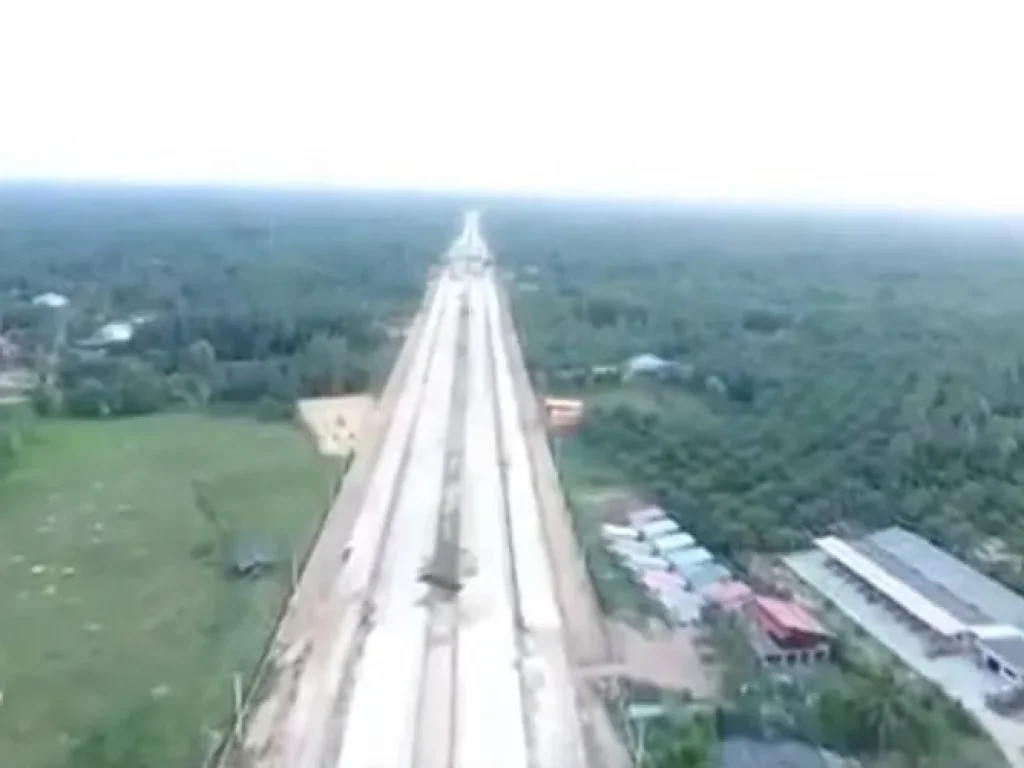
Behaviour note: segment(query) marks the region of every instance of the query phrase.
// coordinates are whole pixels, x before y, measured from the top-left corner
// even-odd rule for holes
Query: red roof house
[[[795,602],[757,595],[753,601],[753,617],[761,631],[770,637],[772,641],[782,648],[801,648],[819,645],[829,639],[830,633],[804,608]]]

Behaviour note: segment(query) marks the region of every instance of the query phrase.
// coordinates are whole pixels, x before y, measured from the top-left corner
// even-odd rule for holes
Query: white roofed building
[[[64,295],[53,292],[46,292],[33,297],[31,304],[38,306],[44,306],[54,309],[58,309],[69,305],[69,299]]]
[[[640,526],[640,530],[642,537],[648,540],[653,541],[659,538],[680,533],[682,531],[676,522],[666,518],[653,521]]]
[[[680,531],[676,533],[665,535],[654,539],[652,543],[655,550],[664,555],[668,555],[674,552],[695,546],[696,542],[693,536],[689,533]]]

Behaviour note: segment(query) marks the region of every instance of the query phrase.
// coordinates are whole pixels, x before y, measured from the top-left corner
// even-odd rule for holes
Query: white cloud
[[[1024,107],[1018,80],[1024,69],[1024,7],[1016,2],[658,2],[539,2],[535,0],[438,0],[423,2],[172,0],[36,0],[0,5],[0,174],[8,176],[236,181],[653,194],[673,197],[866,202],[1024,210]]]

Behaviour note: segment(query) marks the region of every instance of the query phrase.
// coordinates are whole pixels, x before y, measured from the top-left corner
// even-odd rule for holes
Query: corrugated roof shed
[[[666,558],[671,562],[674,567],[684,570],[695,565],[699,566],[713,561],[714,558],[711,552],[702,547],[692,547],[674,552]]]
[[[1016,635],[1018,636],[994,638],[982,641],[985,646],[1004,660],[1018,670],[1024,669],[1024,635]]]
[[[685,531],[655,538],[653,544],[656,549],[663,554],[668,554],[675,551],[689,548],[694,546],[696,542],[693,536]]]
[[[65,307],[69,302],[68,298],[64,295],[53,292],[46,292],[35,296],[32,300],[32,304],[38,306],[44,306],[55,309]]]
[[[672,363],[657,356],[652,354],[640,354],[628,360],[625,366],[627,374],[657,372],[672,366]]]
[[[898,605],[940,635],[950,636],[965,631],[965,625],[942,607],[925,598],[917,591],[889,573],[849,544],[833,536],[827,536],[815,540],[816,546]]]
[[[1024,599],[992,579],[921,537],[898,527],[892,527],[869,536],[864,539],[887,551],[925,575],[929,580],[975,608],[980,613],[999,623],[1010,623],[1024,627]]]
[[[697,563],[692,563],[681,566],[673,565],[673,568],[677,570],[687,581],[693,589],[693,580],[696,578],[712,564],[707,562],[699,562]]]
[[[709,601],[721,605],[726,606],[743,602],[753,597],[753,591],[750,586],[743,582],[735,580],[715,581],[698,591]]]
[[[896,555],[874,543],[870,538],[849,543],[853,548],[885,570],[889,574],[915,590],[923,597],[941,608],[965,625],[989,624],[992,619],[948,589],[933,581],[930,577]]]
[[[636,572],[641,572],[654,569],[661,570],[668,570],[669,566],[668,562],[664,559],[653,555],[641,555],[619,554],[619,558],[622,565],[631,571]]]
[[[641,580],[646,587],[652,591],[670,592],[675,591],[681,592],[685,590],[685,585],[679,577],[671,572],[663,570],[647,570],[641,576]]]
[[[663,519],[644,524],[640,529],[642,536],[647,539],[651,540],[666,536],[675,534],[680,532],[680,528],[674,521],[667,519]]]
[[[709,586],[716,583],[730,578],[731,574],[730,570],[726,566],[713,562],[704,565],[686,576],[691,589],[700,592]]]
[[[1010,625],[988,625],[972,628],[972,632],[979,640],[1003,639],[1011,637],[1017,637],[1022,635],[1022,630],[1016,626]]]
[[[603,537],[608,540],[614,540],[618,539],[625,540],[634,540],[639,537],[639,533],[633,526],[623,526],[605,523],[601,525],[601,532]]]
[[[564,399],[547,397],[545,400],[545,405],[549,408],[556,409],[581,410],[584,406],[583,401],[578,399]]]

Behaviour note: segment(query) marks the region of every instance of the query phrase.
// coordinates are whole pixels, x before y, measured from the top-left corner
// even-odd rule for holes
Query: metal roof
[[[795,602],[764,596],[756,596],[754,600],[757,607],[777,624],[789,630],[807,633],[824,635],[829,634],[816,618],[809,613],[804,607]]]
[[[724,581],[718,580],[706,585],[699,590],[704,597],[713,603],[726,604],[748,600],[754,593],[751,587],[742,581],[730,580]]]
[[[693,547],[685,549],[679,550],[670,553],[666,557],[673,565],[682,569],[689,566],[700,565],[713,561],[714,557],[710,551],[702,547]]]
[[[730,577],[731,573],[727,567],[718,563],[713,562],[703,564],[697,569],[686,575],[691,588],[696,591],[701,591],[711,585],[719,582]]]
[[[1024,669],[1024,635],[1019,635],[986,639],[981,641],[983,646],[1019,671]]]
[[[921,537],[897,527],[891,527],[867,537],[864,540],[888,552],[914,568],[928,580],[956,597],[961,605],[966,604],[974,609],[975,614],[988,617],[987,623],[1009,623],[1024,627],[1024,599],[992,579]]]
[[[622,565],[633,572],[652,570],[652,569],[666,571],[669,566],[668,562],[662,558],[651,555],[635,555],[619,553]]]
[[[631,372],[646,372],[657,371],[673,366],[671,362],[652,354],[640,354],[627,361],[626,368]]]
[[[660,703],[633,703],[626,706],[627,716],[632,720],[647,720],[659,718],[666,714],[666,708],[664,704]]]
[[[45,306],[51,308],[61,308],[65,306],[69,303],[69,299],[64,295],[53,292],[46,292],[33,297],[31,304],[38,306]]]
[[[680,532],[680,528],[674,521],[667,519],[663,519],[644,524],[639,528],[643,536],[648,539],[654,539],[668,535],[675,534]]]
[[[1017,637],[1023,634],[1021,629],[1012,625],[987,625],[972,628],[972,632],[979,640],[1003,639],[1011,637]]]
[[[654,547],[661,553],[668,554],[678,550],[686,549],[694,546],[696,542],[694,538],[691,534],[684,532],[679,532],[655,538],[653,542]]]
[[[940,607],[965,625],[987,624],[992,622],[991,618],[935,581],[916,567],[876,544],[869,537],[858,541],[850,542],[851,546],[881,567],[892,576],[915,590],[925,599]]]
[[[606,523],[601,525],[601,532],[604,538],[608,539],[629,540],[634,540],[639,537],[639,533],[634,527],[628,526],[623,526]]]
[[[681,567],[675,566],[677,569],[687,581],[691,588],[694,586],[693,581],[695,578],[699,579],[703,578],[705,584],[707,580],[707,576],[704,572],[708,569],[710,563],[704,562],[685,564]]]
[[[584,406],[583,401],[578,399],[562,399],[549,397],[544,400],[546,406],[550,408],[576,410],[581,410]]]
[[[879,565],[845,542],[833,536],[827,536],[815,540],[816,546],[832,558],[841,564],[940,635],[952,635],[965,631],[965,625],[943,608],[924,598],[921,594],[901,580],[891,575]]]
[[[646,587],[652,591],[659,591],[663,592],[674,591],[683,591],[685,586],[679,576],[668,571],[651,569],[646,571],[641,574],[641,579]]]

